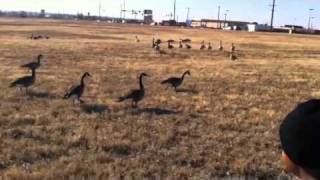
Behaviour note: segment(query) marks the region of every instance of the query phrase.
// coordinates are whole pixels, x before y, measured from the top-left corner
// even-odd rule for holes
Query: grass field
[[[0,179],[34,180],[75,179],[214,179],[247,175],[260,178],[271,178],[283,174],[280,161],[281,147],[279,143],[278,132],[280,121],[299,102],[320,96],[320,37],[314,36],[262,33],[230,32],[201,29],[192,29],[68,21],[45,21],[25,19],[0,19]],[[30,74],[29,70],[19,67],[23,64],[29,62],[40,53],[44,55],[42,66],[38,69],[36,83],[27,95],[17,89],[9,88],[10,83],[19,77]],[[168,54],[160,56],[151,47],[152,37],[167,39],[191,38],[193,49],[164,49]],[[138,88],[138,76],[143,71],[150,76],[145,78],[146,96],[137,109],[132,109],[130,102],[118,103],[117,99],[133,88]],[[78,84],[81,76],[86,70],[93,76],[86,81],[87,87],[83,98],[85,104],[73,104],[72,100],[64,100],[63,96],[71,85]],[[225,49],[229,51],[231,43],[235,43],[239,60],[233,62],[229,60],[227,52],[211,51],[199,51],[201,40],[210,41],[217,49],[219,40],[223,40]],[[191,76],[187,77],[178,94],[159,83],[170,76],[179,76],[186,70],[191,70]],[[51,36],[50,40],[31,40],[26,38],[32,33]],[[141,40],[140,44],[135,42],[136,34]]]

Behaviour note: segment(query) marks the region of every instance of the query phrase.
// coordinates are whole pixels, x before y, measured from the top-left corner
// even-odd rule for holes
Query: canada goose
[[[136,37],[135,35],[136,41],[138,44],[140,41],[140,40],[137,35]]]
[[[69,91],[64,95],[64,99],[68,99],[73,96],[76,96],[77,100],[78,99],[80,103],[83,103],[84,101],[80,99],[84,91],[85,87],[84,79],[88,76],[91,77],[91,75],[87,72],[85,72],[82,76],[80,85],[75,86],[71,87]]]
[[[231,48],[231,52],[234,52],[235,50],[234,42],[233,44],[232,42]]]
[[[175,47],[171,44],[172,43],[168,41],[168,49],[173,49]]]
[[[222,41],[220,39],[220,44],[218,49],[219,51],[223,51]]]
[[[138,102],[142,100],[144,97],[145,93],[144,84],[143,86],[143,81],[142,81],[144,76],[149,76],[145,73],[141,73],[140,78],[139,76],[139,81],[140,89],[135,89],[131,91],[131,92],[126,95],[119,98],[118,101],[119,102],[123,102],[123,101],[131,99],[132,101],[132,107],[136,107],[138,106]]]
[[[155,45],[155,49],[156,51],[160,51],[160,45],[156,44],[158,45]]]
[[[157,53],[158,52],[160,55],[167,54],[167,53],[164,49],[163,51],[159,45],[157,45],[155,49]]]
[[[21,89],[23,86],[25,89],[27,94],[28,90],[28,87],[32,86],[35,82],[36,78],[36,69],[33,68],[32,71],[32,75],[30,76],[26,76],[19,78],[13,82],[11,83],[10,88],[15,87],[19,87]]]
[[[20,67],[32,69],[36,69],[40,67],[41,63],[40,62],[43,57],[43,55],[41,54],[37,56],[37,61],[35,62],[31,62],[23,65]]]
[[[210,42],[209,42],[208,46],[208,50],[212,50],[212,46]]]
[[[157,39],[155,42],[156,45],[160,45],[162,43],[161,39]]]
[[[179,48],[183,48],[183,45],[181,41],[179,43]]]
[[[201,42],[200,50],[202,50],[206,48],[204,41]]]
[[[229,56],[230,60],[234,61],[238,58],[237,57],[234,53],[235,52],[231,52],[230,54],[230,58]]]
[[[180,39],[182,43],[191,43],[191,40],[187,38],[188,39]]]
[[[191,45],[187,44],[185,44],[185,45],[187,49],[191,49],[192,48]]]
[[[191,74],[189,70],[185,72],[184,72],[182,76],[183,77],[172,77],[168,79],[161,82],[161,84],[168,84],[172,86],[173,88],[174,86],[175,91],[177,91],[177,87],[179,87],[182,83],[184,79],[185,75],[187,75],[191,76]]]

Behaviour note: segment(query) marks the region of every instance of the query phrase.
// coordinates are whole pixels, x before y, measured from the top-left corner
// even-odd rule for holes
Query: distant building
[[[301,30],[305,28],[303,26],[291,25],[285,25],[284,28],[289,28],[293,30]]]
[[[177,24],[178,23],[174,20],[163,20],[160,24],[160,25],[165,26],[176,26]]]
[[[255,23],[243,21],[233,21],[229,20],[225,21],[223,20],[207,19],[203,19],[201,20],[192,20],[191,25],[191,27],[200,27],[207,28],[222,29],[239,30],[247,30],[248,27],[246,26],[249,24],[257,24]]]
[[[271,29],[271,27],[269,25],[265,24],[260,24],[254,23],[256,24],[250,24],[246,25],[248,26],[248,31],[251,32],[263,31],[267,31]]]

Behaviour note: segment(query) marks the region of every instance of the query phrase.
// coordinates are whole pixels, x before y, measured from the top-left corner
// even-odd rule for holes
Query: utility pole
[[[190,9],[188,6],[187,11],[187,15],[186,22],[190,21],[189,20],[189,17]]]
[[[176,18],[176,0],[174,0],[174,19],[173,19],[175,22]]]
[[[271,17],[271,21],[270,26],[271,24],[271,31],[273,28],[274,15],[275,7],[275,0],[273,0],[272,8]]]

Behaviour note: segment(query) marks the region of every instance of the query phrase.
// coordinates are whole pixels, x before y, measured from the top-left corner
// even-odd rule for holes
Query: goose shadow
[[[83,112],[87,113],[88,114],[98,113],[102,113],[109,110],[110,109],[106,106],[101,104],[84,104],[80,106]]]
[[[182,89],[178,89],[177,88],[176,93],[186,93],[195,94],[199,94],[199,91],[195,89],[190,89],[180,88]]]
[[[57,99],[57,96],[51,93],[47,92],[43,92],[31,90],[30,89],[27,93],[28,96],[32,98],[47,99]]]
[[[137,109],[137,111],[133,113],[136,114],[141,114],[146,113],[158,115],[169,115],[178,114],[179,112],[168,109],[160,108],[144,108],[140,109]]]

